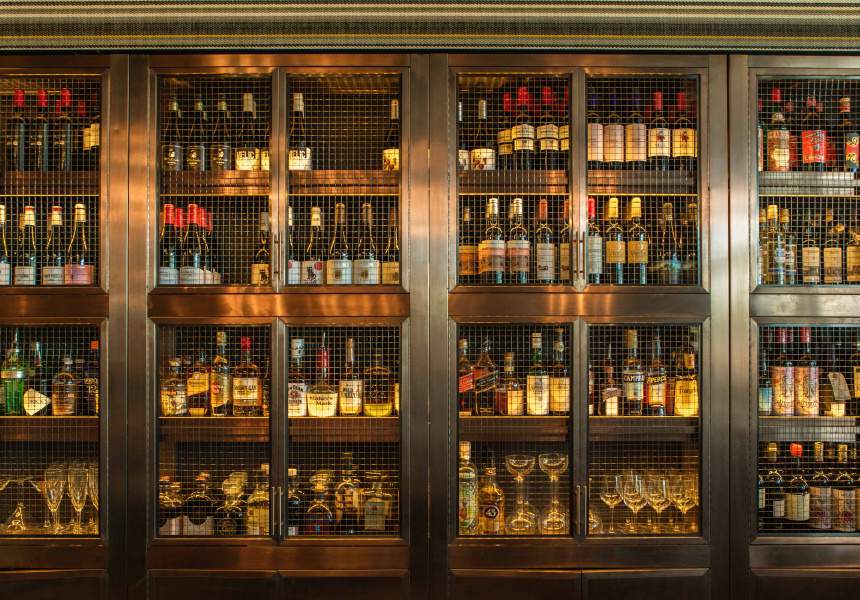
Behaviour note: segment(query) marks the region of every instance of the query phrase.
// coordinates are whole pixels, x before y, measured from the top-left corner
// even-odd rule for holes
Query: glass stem
[[[525,480],[521,477],[516,477],[516,496],[517,510],[519,514],[525,514]]]
[[[59,533],[60,529],[61,529],[58,510],[51,510],[51,518],[53,526],[54,534]]]

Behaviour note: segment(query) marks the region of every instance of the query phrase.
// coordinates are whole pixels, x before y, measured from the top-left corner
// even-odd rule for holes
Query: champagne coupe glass
[[[88,470],[85,464],[79,463],[74,463],[68,467],[68,482],[69,496],[73,507],[75,511],[75,517],[70,529],[70,533],[74,535],[81,535],[83,531],[81,524],[82,512],[86,502],[87,497],[88,477]]]
[[[45,496],[51,516],[52,525],[51,531],[54,535],[58,535],[62,533],[63,528],[60,524],[58,510],[64,494],[66,481],[66,470],[64,465],[58,464],[52,464],[45,471],[44,478]]]
[[[506,518],[506,532],[512,535],[535,535],[537,531],[537,518],[534,512],[529,510],[525,487],[525,479],[533,470],[535,466],[535,459],[534,455],[516,454],[505,456],[505,461],[508,472],[513,475],[516,487],[516,511]]]
[[[87,466],[88,477],[87,475],[87,490],[92,504],[94,508],[94,514],[91,514],[90,521],[88,525],[89,533],[98,534],[99,498],[99,472],[97,463],[89,463]]]
[[[652,475],[648,477],[646,484],[646,497],[648,504],[656,512],[656,517],[652,524],[651,529],[652,533],[660,533],[660,516],[662,512],[672,504],[669,498],[668,485],[666,478],[659,475]]]
[[[622,487],[622,477],[618,474],[606,474],[601,477],[600,498],[610,509],[610,520],[608,529],[606,531],[607,534],[616,534],[614,516],[614,511],[617,505],[621,503],[622,499],[620,491]]]
[[[567,467],[568,462],[567,455],[559,453],[546,453],[539,455],[538,462],[541,469],[550,479],[550,505],[542,517],[540,523],[540,529],[543,534],[552,535],[566,535],[569,529],[568,516],[560,507],[559,482],[560,475]]]
[[[682,521],[686,519],[686,515],[689,510],[693,506],[689,492],[689,482],[687,477],[681,474],[676,474],[670,479],[669,486],[669,497],[672,503],[682,514]],[[675,532],[680,532],[682,527],[678,524],[675,528]]]
[[[631,473],[623,477],[622,484],[621,495],[625,505],[633,512],[633,520],[629,529],[629,533],[633,534],[637,533],[637,520],[639,511],[646,506],[647,502],[645,495],[645,488],[642,476],[638,474]]]

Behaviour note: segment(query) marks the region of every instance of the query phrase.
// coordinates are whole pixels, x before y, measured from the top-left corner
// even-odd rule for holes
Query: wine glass
[[[91,514],[90,521],[88,525],[89,533],[98,534],[99,497],[99,472],[97,463],[89,463],[87,466],[88,477],[87,478],[87,490],[92,504],[94,508],[94,514]]]
[[[637,533],[637,520],[639,511],[648,503],[645,497],[645,488],[642,476],[638,474],[631,473],[623,476],[622,481],[621,495],[624,503],[633,513],[633,519],[628,532],[633,534]]]
[[[651,529],[652,533],[660,533],[660,516],[663,511],[671,505],[671,500],[669,499],[668,484],[666,478],[658,475],[652,475],[648,477],[646,484],[646,498],[648,505],[656,512],[656,518],[653,522]]]
[[[543,534],[552,535],[564,535],[568,533],[568,515],[561,509],[559,493],[559,476],[567,467],[568,462],[567,455],[559,453],[547,453],[539,455],[538,462],[541,469],[550,479],[550,505],[542,517],[540,523],[540,529]]]
[[[669,483],[669,498],[674,506],[682,513],[682,520],[686,520],[686,514],[693,505],[690,489],[689,478],[682,474],[676,474],[671,477]],[[675,527],[675,532],[681,532],[680,524]]]
[[[45,495],[52,522],[51,532],[55,535],[61,534],[63,529],[60,523],[59,518],[58,510],[64,494],[66,482],[66,470],[64,465],[56,464],[50,466],[45,470],[44,479]]]
[[[83,463],[74,463],[68,467],[68,487],[70,500],[75,511],[75,517],[70,529],[70,533],[74,535],[81,535],[83,531],[81,524],[82,512],[86,502],[87,497],[88,479],[88,469]]]
[[[621,483],[621,475],[617,474],[606,474],[601,477],[600,498],[610,509],[610,519],[609,526],[606,532],[608,534],[616,534],[614,520],[614,511],[616,507],[622,500],[620,491],[622,486]]]
[[[47,490],[46,481],[44,480],[31,480],[31,484],[39,493],[47,504],[48,501],[47,496]],[[49,516],[50,512],[45,510],[43,524],[42,526],[43,530],[48,531],[51,529],[51,522]]]
[[[514,478],[516,489],[516,511],[506,519],[506,530],[509,535],[535,535],[537,531],[537,519],[535,513],[529,510],[525,487],[525,478],[533,471],[535,464],[535,459],[534,455],[515,454],[504,457],[507,469]]]

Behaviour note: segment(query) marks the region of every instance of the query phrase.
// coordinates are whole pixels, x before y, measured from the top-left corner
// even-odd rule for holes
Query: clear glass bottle
[[[603,383],[601,391],[600,410],[600,416],[620,416],[622,408],[621,403],[622,389],[618,387],[615,377],[615,363],[612,344],[608,344],[606,356],[603,358],[601,367]]]
[[[478,275],[479,275],[478,256],[479,249],[476,243],[476,233],[473,229],[471,217],[471,209],[467,206],[463,208],[461,221],[459,231],[459,237],[457,254],[458,260],[458,271],[459,283],[466,285],[471,285],[479,282]]]
[[[369,417],[387,417],[392,415],[394,404],[393,400],[394,388],[391,370],[383,364],[383,354],[376,351],[373,355],[373,364],[365,370],[364,375],[365,384],[364,405],[364,414]]]
[[[383,146],[382,155],[382,169],[388,171],[400,171],[400,101],[397,99],[390,99],[389,125]]]
[[[467,441],[460,441],[459,446],[458,489],[458,531],[461,536],[475,535],[478,530],[478,470],[471,461],[471,444]]]
[[[345,365],[343,375],[339,382],[339,397],[338,401],[339,409],[338,411],[341,416],[358,416],[362,414],[364,390],[364,383],[355,365],[354,338],[347,338],[345,345]]]
[[[797,259],[798,253],[796,239],[791,231],[790,224],[790,210],[783,207],[780,211],[780,227],[782,236],[785,241],[785,285],[796,285],[798,270]]]
[[[499,223],[499,198],[488,198],[486,206],[486,226],[484,231],[483,238],[478,247],[478,263],[481,283],[485,285],[500,285],[504,283],[505,267],[505,250],[506,246],[502,229]]]
[[[265,286],[270,285],[270,265],[271,259],[270,255],[269,234],[270,227],[269,218],[269,213],[264,211],[260,213],[259,222],[259,233],[260,239],[251,265],[250,280],[251,285],[258,286]]]
[[[353,282],[358,285],[376,285],[380,283],[380,263],[378,251],[374,239],[374,228],[373,207],[370,202],[364,202],[361,207],[362,222],[360,236],[355,248],[353,264]]]
[[[268,536],[270,531],[270,499],[269,476],[269,463],[262,463],[256,475],[255,488],[247,500],[246,523],[246,531],[248,536]]]
[[[842,284],[844,278],[843,255],[843,243],[844,225],[835,222],[833,209],[827,208],[825,214],[825,228],[826,232],[825,239],[823,246],[824,284]]]
[[[312,417],[333,417],[337,414],[338,398],[338,389],[330,383],[329,363],[330,357],[329,350],[326,344],[326,332],[323,332],[321,344],[317,354],[317,379],[308,389],[306,394],[308,415]]]
[[[90,259],[87,238],[87,213],[85,204],[79,203],[74,205],[74,225],[67,251],[67,262],[65,266],[65,285],[92,285],[94,281],[94,266]]]
[[[21,356],[19,345],[19,332],[16,328],[11,347],[7,350],[4,362],[0,368],[0,377],[3,387],[3,405],[0,411],[2,415],[14,416],[23,414],[23,400],[25,381],[29,369],[25,361]]]
[[[385,474],[379,471],[367,471],[365,477],[372,487],[365,494],[363,513],[364,517],[364,531],[378,533],[387,531],[392,517],[393,495],[385,490],[384,485],[386,478]]]
[[[553,363],[549,380],[549,410],[551,414],[558,415],[565,415],[569,413],[570,409],[570,377],[569,370],[564,358],[565,353],[564,338],[564,328],[555,328],[556,338],[553,345]]]
[[[344,452],[341,457],[342,465],[342,479],[335,487],[335,523],[339,534],[353,535],[359,533],[360,525],[360,517],[362,506],[362,491],[360,483],[355,475],[352,452]]]
[[[262,416],[262,385],[260,369],[252,360],[251,349],[251,338],[243,335],[240,339],[241,354],[240,363],[235,366],[232,373],[232,404],[234,416]]]
[[[613,196],[607,201],[607,205],[605,218],[607,222],[605,229],[605,260],[609,271],[607,284],[615,285],[623,285],[626,259],[626,246],[623,230],[619,222],[619,199]]]
[[[14,286],[29,286],[37,284],[37,273],[38,251],[36,236],[35,206],[25,206],[20,218],[18,251],[14,271]]]
[[[168,360],[169,371],[162,376],[160,386],[160,393],[161,415],[166,417],[185,416],[188,414],[187,392],[187,386],[186,379],[183,372],[181,359],[176,358]]]
[[[671,202],[665,202],[662,207],[662,224],[659,263],[661,267],[658,272],[659,281],[661,285],[680,285],[682,265],[680,254],[679,241],[674,218],[674,208]]]
[[[553,283],[556,279],[556,247],[553,233],[548,220],[548,203],[546,199],[539,199],[537,210],[537,224],[534,235],[535,243],[535,276],[538,284],[543,284]]]
[[[593,196],[589,196],[587,200],[588,228],[586,240],[586,266],[588,283],[594,285],[600,285],[603,271],[603,258],[604,250],[603,246],[604,242],[601,230],[597,220],[596,207],[596,200]]]
[[[301,270],[300,283],[304,285],[319,285],[323,284],[324,258],[323,239],[321,209],[317,206],[311,207],[310,230],[307,244],[303,258],[301,262]]]
[[[63,222],[62,206],[51,206],[47,224],[47,240],[45,246],[45,261],[42,266],[41,273],[41,284],[46,286],[63,285],[64,281],[65,249],[62,238]]]
[[[70,416],[78,413],[78,400],[79,382],[73,371],[74,360],[67,355],[63,360],[63,366],[61,370],[55,377],[52,384],[52,396],[51,400],[52,408],[52,414],[56,416]]]
[[[210,414],[214,416],[229,416],[232,411],[232,380],[231,371],[227,354],[227,335],[225,331],[216,331],[216,353],[213,358],[210,376],[210,388],[209,392]]]
[[[346,227],[346,205],[339,201],[335,206],[334,224],[328,249],[328,259],[326,263],[326,285],[348,285],[353,283],[353,266],[348,237],[348,231]]]
[[[183,531],[185,536],[211,536],[214,532],[214,518],[216,510],[216,504],[210,494],[209,487],[211,478],[209,473],[204,471],[199,473],[195,479],[195,490],[185,501],[183,509],[184,517]]]
[[[51,402],[51,387],[52,383],[45,367],[46,363],[43,359],[42,345],[38,340],[30,343],[31,357],[26,384],[26,390],[23,396],[23,414],[27,416],[43,416],[50,414]]]
[[[528,415],[541,416],[549,414],[550,391],[549,386],[549,375],[543,363],[542,336],[541,332],[532,332],[531,337],[531,365],[527,376],[526,395],[526,410]]]
[[[523,198],[515,198],[511,201],[508,215],[510,226],[505,244],[506,250],[506,270],[507,281],[512,284],[527,284],[529,279],[530,263],[530,246],[529,235],[523,223]]]
[[[294,243],[294,229],[293,208],[290,204],[287,209],[288,218],[287,241],[287,285],[297,285],[302,283],[302,262],[301,257],[297,255],[298,245]]]
[[[524,414],[525,407],[523,387],[515,374],[515,355],[512,351],[504,354],[504,371],[502,383],[498,386],[497,391],[496,410],[499,415],[514,416],[520,416]]]
[[[327,477],[313,476],[311,480],[313,499],[305,512],[302,530],[303,535],[323,536],[332,534],[334,525],[334,515],[329,505],[327,497],[328,492]]]
[[[304,371],[304,339],[298,338],[291,338],[291,363],[289,372],[288,393],[288,418],[308,416],[307,391],[308,393],[308,379]]]

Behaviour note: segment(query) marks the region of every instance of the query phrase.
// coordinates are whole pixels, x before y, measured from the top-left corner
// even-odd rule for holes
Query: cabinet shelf
[[[160,417],[159,422],[160,436],[163,441],[184,442],[245,442],[268,443],[270,439],[270,425],[268,417]],[[365,417],[334,417],[328,418],[298,417],[289,419],[289,435],[292,442],[400,442],[400,425],[398,417],[375,418]]]
[[[289,171],[288,176],[290,196],[326,196],[330,195],[351,196],[398,196],[400,189],[400,175],[399,171],[375,170],[318,170],[314,171]]]
[[[270,191],[270,171],[213,171],[211,172],[165,172],[161,174],[161,196],[186,197],[229,196],[268,196]]]
[[[99,173],[95,171],[68,171],[28,172],[7,172],[3,174],[0,189],[0,197],[68,197],[99,196]]]
[[[837,417],[763,416],[759,418],[759,439],[763,442],[814,442],[814,441],[851,443],[857,441],[860,434],[860,418],[853,416]]]
[[[856,196],[860,181],[856,179],[854,173],[837,171],[829,172],[765,172],[759,173],[760,196],[764,197],[779,196],[830,197],[834,196],[847,197]]]
[[[588,422],[589,439],[596,441],[638,440],[657,441],[681,441],[696,438],[699,433],[699,417],[657,416],[590,416]]]
[[[588,170],[588,194],[617,194],[684,195],[695,194],[697,190],[697,173],[676,170],[660,171],[597,170]]]
[[[466,195],[498,194],[505,195],[564,195],[568,193],[568,177],[566,171],[556,170],[506,170],[502,171],[460,171],[459,176],[459,194]]]
[[[165,441],[182,442],[249,442],[268,443],[270,439],[270,421],[268,417],[219,417],[208,416],[204,417],[160,417],[159,422],[160,438]]]
[[[61,443],[84,442],[97,442],[99,438],[99,416],[2,416],[0,420],[0,442],[56,442]]]
[[[291,442],[356,442],[395,443],[400,441],[400,417],[295,417],[289,419],[289,437]]]
[[[460,416],[460,440],[475,442],[565,442],[569,434],[569,416],[564,416]]]

